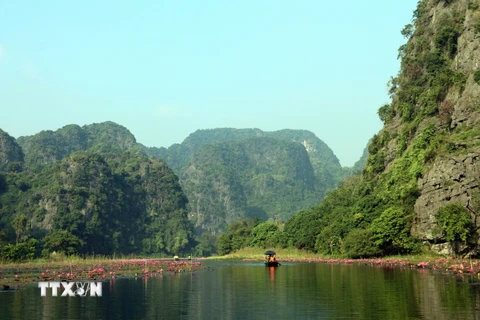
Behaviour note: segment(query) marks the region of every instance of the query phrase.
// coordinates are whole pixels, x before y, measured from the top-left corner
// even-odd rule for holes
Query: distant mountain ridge
[[[147,154],[163,159],[175,172],[179,173],[188,163],[199,148],[204,145],[208,144],[232,141],[238,141],[255,137],[267,137],[292,141],[302,144],[309,154],[315,173],[327,177],[324,179],[337,180],[331,176],[342,176],[350,173],[342,168],[338,159],[330,148],[320,139],[311,132],[306,130],[299,130],[285,129],[276,131],[268,132],[256,128],[252,129],[216,128],[218,129],[206,129],[198,130],[191,134],[180,144],[174,144],[168,148],[145,148]]]
[[[220,128],[214,129],[204,129],[198,130],[191,134],[180,144],[174,144],[167,148],[162,147],[158,148],[154,147],[146,149],[147,154],[155,156],[163,159],[168,163],[170,167],[176,171],[187,165],[189,161],[201,146],[207,144],[231,141],[237,141],[255,137],[269,137],[277,139],[284,139],[294,141],[303,144],[309,153],[314,155],[315,162],[323,162],[331,164],[334,171],[341,167],[338,159],[330,148],[321,140],[311,132],[306,130],[299,130],[285,129],[276,131],[268,132],[256,128],[250,129]]]
[[[207,231],[215,234],[225,229],[227,224],[241,218],[252,217],[274,220],[285,220],[300,210],[307,209],[319,203],[329,189],[333,189],[341,179],[353,173],[351,168],[342,168],[336,156],[330,148],[310,131],[285,129],[271,132],[266,132],[259,129],[245,129],[223,128],[199,130],[191,134],[180,144],[175,144],[167,148],[146,147],[137,142],[135,138],[128,129],[113,122],[108,122],[85,125],[67,125],[55,131],[42,131],[36,135],[18,138],[17,142],[21,146],[25,162],[28,167],[39,170],[56,162],[73,153],[83,151],[107,154],[127,151],[154,157],[164,160],[180,179],[179,181],[188,199],[189,217],[194,224],[198,234]]]
[[[106,152],[138,151],[141,147],[137,143],[135,138],[128,129],[113,122],[108,121],[103,123],[95,123],[81,127],[75,124],[67,125],[55,131],[47,130],[43,131],[31,136],[23,136],[18,138],[17,142],[22,148],[25,155],[25,164],[32,167],[40,167],[44,165],[61,159],[75,152],[88,150],[94,152]]]
[[[256,128],[252,129],[217,128],[197,131],[191,134],[180,144],[175,144],[167,148],[144,148],[147,154],[163,159],[176,173],[180,178],[180,182],[189,199],[190,217],[199,233],[205,231],[216,233],[225,229],[227,224],[242,218],[253,217],[284,221],[299,211],[316,205],[325,195],[327,191],[334,188],[339,181],[353,172],[352,168],[342,168],[338,159],[330,148],[310,131],[285,129],[271,132],[266,132]]]

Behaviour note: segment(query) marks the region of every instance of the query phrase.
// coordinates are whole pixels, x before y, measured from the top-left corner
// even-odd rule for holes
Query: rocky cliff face
[[[378,135],[380,149],[369,160],[372,168],[373,158],[383,160],[384,169],[382,175],[395,173],[403,164],[404,176],[409,176],[414,170],[412,189],[417,196],[413,209],[415,218],[412,228],[412,235],[430,244],[434,251],[447,254],[453,253],[452,244],[447,242],[435,217],[439,209],[451,203],[461,204],[467,209],[476,227],[480,227],[480,221],[475,203],[479,199],[480,161],[480,1],[464,0],[448,1],[424,0],[419,3],[414,15],[415,25],[405,29],[405,34],[411,34],[408,43],[399,50],[402,61],[402,69],[398,77],[393,80],[391,109],[385,108],[385,127]]]
[[[315,176],[307,151],[302,145],[293,141],[261,137],[237,141],[212,144],[199,149],[179,179],[189,200],[190,212],[190,217],[194,224],[198,233],[205,231],[215,234],[226,229],[227,225],[244,218],[255,217],[264,219],[285,220],[293,214],[301,210],[311,207],[317,203],[319,198],[323,197],[324,189],[316,185]]]
[[[445,238],[436,231],[436,223],[435,214],[441,208],[448,204],[453,203],[463,204],[471,213],[474,221],[477,213],[474,203],[474,199],[479,196],[478,191],[480,180],[480,148],[476,148],[465,155],[439,157],[435,161],[432,167],[418,183],[421,194],[415,204],[415,210],[417,219],[412,231],[413,235],[425,240],[436,242],[444,242]]]
[[[270,132],[254,129],[216,128],[218,129],[198,130],[185,139],[181,144],[177,144],[167,148],[144,148],[147,154],[163,159],[177,174],[189,200],[190,211],[189,216],[199,234],[205,231],[215,234],[225,230],[228,224],[241,219],[257,217],[262,219],[285,220],[301,210],[307,209],[317,204],[325,195],[327,190],[334,188],[342,178],[350,175],[352,170],[341,167],[339,161],[331,149],[313,133],[305,130],[293,130],[287,129]]]
[[[445,235],[439,231],[435,216],[439,209],[448,204],[455,203],[464,205],[468,210],[475,225],[480,227],[480,222],[477,218],[477,213],[474,203],[479,196],[480,162],[479,132],[477,132],[480,116],[479,112],[480,102],[480,85],[474,81],[475,71],[480,69],[480,52],[479,48],[480,40],[480,34],[477,26],[480,20],[480,12],[477,6],[472,7],[473,1],[458,1],[447,8],[445,4],[439,3],[430,10],[432,28],[440,28],[440,19],[435,18],[444,15],[463,14],[465,18],[458,40],[458,50],[451,64],[452,69],[461,71],[468,75],[463,92],[456,90],[449,90],[443,104],[453,104],[450,126],[450,131],[467,132],[471,133],[454,142],[452,147],[458,155],[446,155],[437,157],[431,168],[418,183],[421,194],[415,204],[416,222],[411,233],[432,243],[432,250],[445,254],[453,254],[453,248],[445,239]],[[476,10],[468,10],[469,6]]]

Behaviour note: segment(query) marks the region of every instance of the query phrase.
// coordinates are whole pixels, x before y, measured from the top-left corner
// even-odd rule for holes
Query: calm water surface
[[[103,297],[52,297],[49,289],[47,297],[41,297],[39,288],[32,286],[8,292],[0,292],[0,319],[259,319],[269,317],[280,319],[438,319],[480,319],[480,286],[475,283],[479,279],[454,277],[423,270],[394,269],[354,265],[337,265],[298,263],[286,263],[277,268],[268,268],[259,263],[244,263],[207,262],[208,269],[196,272],[135,279],[117,279],[103,283]]]

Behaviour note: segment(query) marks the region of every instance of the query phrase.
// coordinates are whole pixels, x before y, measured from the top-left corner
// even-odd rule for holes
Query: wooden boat
[[[277,254],[273,251],[269,250],[265,252],[266,258],[265,265],[268,267],[275,267],[280,265],[281,264],[277,261],[275,255]]]
[[[275,267],[280,265],[281,264],[277,261],[273,261],[273,262],[268,261],[264,263],[266,264],[265,265],[268,267]]]

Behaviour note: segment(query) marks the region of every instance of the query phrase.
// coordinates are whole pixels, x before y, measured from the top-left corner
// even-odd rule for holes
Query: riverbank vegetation
[[[340,262],[345,261],[366,261],[370,260],[381,261],[408,261],[409,264],[417,264],[423,262],[427,262],[431,263],[437,260],[447,258],[434,253],[428,253],[413,255],[402,255],[390,256],[367,259],[352,259],[342,255],[324,255],[300,249],[288,248],[270,247],[267,249],[252,247],[246,247],[225,255],[205,258],[205,260],[243,260],[260,261],[265,259],[264,251],[271,250],[275,252],[277,257],[280,261],[297,262],[321,262],[336,261]],[[454,258],[448,258],[451,260],[459,260]],[[471,261],[480,261],[479,259],[474,259]]]
[[[378,257],[399,254],[420,254],[425,250],[420,243],[409,235],[409,224],[407,218],[401,209],[389,208],[378,218],[368,223],[362,214],[353,214],[357,209],[350,205],[354,196],[349,188],[340,186],[337,190],[330,193],[326,200],[316,207],[299,213],[283,223],[264,221],[257,219],[246,219],[234,222],[228,226],[228,231],[219,236],[217,242],[217,251],[219,255],[231,254],[243,248],[249,247],[260,248],[274,247],[293,250],[295,249],[325,256],[355,258]],[[343,183],[343,186],[348,185],[353,186],[352,179]]]
[[[118,278],[133,277],[154,277],[166,274],[172,274],[186,272],[192,272],[204,268],[200,261],[194,261],[187,259],[156,259],[152,258],[146,259],[139,258],[127,259],[111,259],[104,257],[96,257],[83,258],[76,256],[65,256],[61,254],[52,259],[40,259],[28,262],[20,263],[8,263],[0,265],[0,289],[9,287],[13,285],[24,285],[41,281],[82,281],[86,280],[95,281],[104,281]]]
[[[447,274],[463,275],[464,274],[480,277],[480,259],[466,259],[450,257],[446,257],[433,253],[413,255],[391,256],[379,258],[373,258],[351,259],[343,257],[324,256],[303,250],[294,249],[272,248],[268,249],[275,251],[277,259],[280,263],[316,263],[339,264],[355,264],[368,265],[374,267],[403,268],[438,271]],[[243,248],[227,255],[216,257],[211,257],[207,259],[218,260],[264,261],[264,250],[248,247],[250,248]]]

